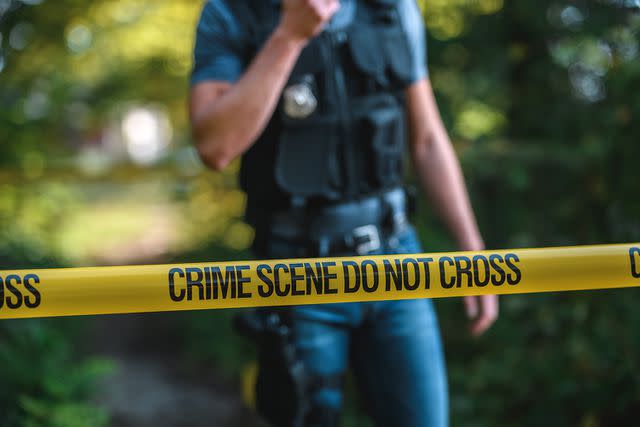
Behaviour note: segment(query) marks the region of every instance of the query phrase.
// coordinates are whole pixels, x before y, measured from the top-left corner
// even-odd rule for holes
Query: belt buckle
[[[358,255],[364,255],[377,250],[381,248],[381,240],[379,231],[377,226],[373,224],[369,224],[355,228],[352,233],[356,245],[355,250]]]

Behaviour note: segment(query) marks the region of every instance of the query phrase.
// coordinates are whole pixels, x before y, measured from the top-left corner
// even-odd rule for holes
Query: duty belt
[[[256,241],[265,249],[272,243],[279,240],[291,245],[298,256],[303,257],[356,254],[364,255],[378,251],[385,242],[405,229],[408,225],[407,210],[408,203],[405,189],[399,188],[347,202],[301,208],[278,212],[273,214],[264,230],[256,230]]]

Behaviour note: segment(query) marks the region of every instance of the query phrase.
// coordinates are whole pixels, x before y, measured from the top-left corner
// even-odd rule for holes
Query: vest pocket
[[[377,97],[375,104],[369,106],[366,114],[359,118],[359,124],[360,134],[358,138],[362,162],[361,167],[367,180],[364,184],[366,190],[374,190],[401,184],[403,177],[403,160],[405,141],[405,117],[397,100],[390,94]]]
[[[386,63],[384,55],[379,49],[379,43],[378,32],[371,28],[355,26],[353,30],[349,34],[349,51],[351,59],[356,70],[362,74],[361,76],[356,76],[356,79],[369,78],[379,85],[384,86],[389,83],[385,74]]]
[[[349,34],[349,53],[356,70],[363,74],[360,78],[365,76],[373,80],[380,88],[393,90],[402,89],[412,82],[414,66],[408,39],[402,27],[399,23],[382,25],[379,27],[355,26]]]
[[[338,131],[333,120],[315,118],[314,120],[300,120],[295,124],[289,123],[283,128],[276,157],[275,177],[278,184],[285,192],[298,197],[324,197],[332,199],[338,198],[341,194],[342,180],[340,173],[338,154],[338,148],[334,146],[339,140]]]
[[[403,30],[389,31],[385,37],[382,45],[385,52],[386,62],[394,83],[399,88],[403,88],[413,83],[414,73],[414,59],[411,53],[406,35]]]

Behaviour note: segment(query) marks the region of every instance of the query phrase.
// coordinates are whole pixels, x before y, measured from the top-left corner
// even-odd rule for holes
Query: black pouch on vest
[[[318,118],[297,119],[295,123],[289,123],[283,127],[276,162],[276,180],[279,186],[288,193],[300,197],[308,197],[323,196],[331,199],[339,197],[341,182],[337,149],[334,146],[339,138],[335,122],[328,117]]]
[[[367,180],[363,184],[365,190],[372,190],[390,187],[401,184],[403,177],[403,159],[405,143],[405,117],[402,111],[398,107],[396,98],[386,93],[375,97],[370,97],[365,100],[368,108],[364,109],[367,113],[357,118],[359,133],[357,137],[357,149],[360,154],[359,159],[364,172],[363,176]]]

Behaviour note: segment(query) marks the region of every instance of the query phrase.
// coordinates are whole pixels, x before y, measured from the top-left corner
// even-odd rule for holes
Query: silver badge
[[[300,119],[308,117],[310,115],[316,110],[318,102],[311,89],[306,83],[301,83],[290,86],[284,90],[284,111],[290,118]]]

